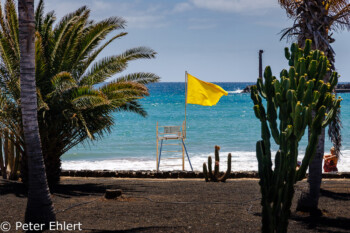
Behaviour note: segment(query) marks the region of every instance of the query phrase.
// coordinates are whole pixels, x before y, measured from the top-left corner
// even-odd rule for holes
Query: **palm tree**
[[[38,106],[38,119],[43,152],[49,186],[58,183],[61,169],[60,157],[67,151],[79,143],[100,138],[111,131],[114,122],[113,113],[120,111],[132,111],[145,117],[147,113],[137,101],[149,94],[146,84],[159,81],[159,77],[155,74],[142,72],[129,74],[116,78],[112,77],[126,69],[130,61],[141,59],[150,59],[155,57],[156,52],[146,47],[140,47],[129,49],[120,54],[96,60],[101,51],[114,41],[126,35],[126,31],[119,33],[104,41],[107,36],[116,30],[125,28],[125,21],[121,18],[113,17],[97,22],[89,20],[90,11],[87,7],[82,7],[64,17],[57,24],[54,12],[50,12],[45,15],[43,1],[40,1],[35,13],[35,50],[36,54],[35,58]],[[3,106],[7,107],[0,115],[0,126],[7,127],[21,135],[21,116],[18,106],[19,97],[17,84],[18,80],[16,67],[18,66],[17,55],[11,47],[16,47],[18,42],[14,36],[9,35],[0,41],[0,46],[5,48],[1,55],[2,61],[0,68],[0,93],[8,93],[2,97]],[[11,20],[16,14],[6,8],[2,31],[9,31],[16,27]],[[26,178],[26,170],[22,168],[22,178]],[[106,82],[108,78],[113,78],[110,82]],[[5,59],[11,57],[10,62]]]
[[[37,116],[37,96],[35,80],[35,42],[34,44],[35,34],[34,5],[34,0],[20,0],[18,6],[19,20],[13,23],[18,24],[19,30],[10,32],[14,36],[18,36],[19,45],[14,52],[20,54],[20,91],[24,138],[25,144],[25,149],[28,160],[28,178],[29,182],[28,195],[28,199],[25,217],[25,222],[36,223],[42,223],[47,224],[51,221],[55,221],[55,215],[46,178],[45,167],[42,153]],[[14,4],[9,3],[8,7],[14,7]]]
[[[294,0],[279,0],[279,4],[286,10],[288,16],[294,20],[293,26],[283,30],[281,39],[285,37],[290,38],[297,38],[299,46],[303,46],[306,39],[312,39],[313,43],[313,49],[318,49],[324,52],[328,59],[331,65],[331,69],[335,70],[335,53],[331,45],[335,40],[332,36],[334,31],[346,29],[350,30],[350,5],[348,0],[302,0],[298,1]],[[297,209],[307,211],[313,211],[317,210],[320,188],[322,177],[322,161],[324,153],[324,147],[325,131],[324,128],[319,138],[319,141],[316,153],[309,167],[309,176],[308,178],[309,188],[307,192],[302,194],[301,199],[299,200]],[[340,130],[341,126],[340,119],[340,109],[336,118],[330,125],[328,133],[339,155],[341,144],[341,139]],[[329,74],[324,78],[329,79]]]

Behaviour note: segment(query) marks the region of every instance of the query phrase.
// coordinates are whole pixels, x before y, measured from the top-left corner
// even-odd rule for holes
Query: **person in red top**
[[[338,156],[333,146],[330,151],[331,154],[327,155],[324,155],[324,164],[323,169],[324,167],[324,172],[337,172],[338,170],[337,168]]]

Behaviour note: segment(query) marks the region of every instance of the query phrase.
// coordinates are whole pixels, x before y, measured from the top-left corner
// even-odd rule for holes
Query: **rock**
[[[114,199],[122,195],[122,190],[120,189],[106,189],[106,191],[104,197],[107,199]]]
[[[249,93],[252,91],[250,90],[253,85],[249,85],[247,86],[243,89],[241,93]]]
[[[350,92],[350,84],[338,84],[335,89],[336,92],[339,93]]]

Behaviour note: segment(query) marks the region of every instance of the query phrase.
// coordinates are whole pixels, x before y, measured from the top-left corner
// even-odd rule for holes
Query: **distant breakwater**
[[[335,92],[338,93],[346,93],[350,92],[350,83],[345,83],[347,84],[338,84],[335,89]],[[251,90],[250,90],[253,85],[249,85],[245,87],[242,91],[242,93],[250,93]]]

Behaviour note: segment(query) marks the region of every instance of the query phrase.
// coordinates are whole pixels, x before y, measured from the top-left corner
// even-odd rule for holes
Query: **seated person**
[[[338,170],[337,168],[338,156],[336,152],[334,147],[332,147],[330,151],[331,154],[327,155],[324,155],[324,164],[323,169],[324,167],[324,172],[337,172]]]

